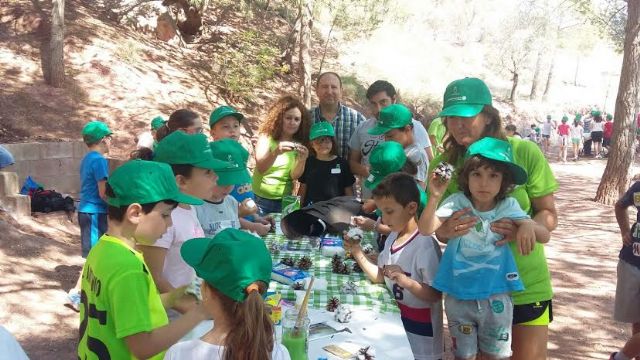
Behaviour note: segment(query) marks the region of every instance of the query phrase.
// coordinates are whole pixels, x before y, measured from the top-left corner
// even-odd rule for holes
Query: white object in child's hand
[[[355,227],[349,230],[346,235],[351,241],[352,242],[357,243],[361,242],[364,236],[364,232],[359,228]]]
[[[350,320],[352,316],[352,311],[350,306],[346,304],[340,304],[336,310],[335,314],[334,316],[336,321],[342,323],[348,323]]]
[[[197,276],[185,290],[185,294],[190,294],[194,296],[199,302],[202,301],[201,290],[202,279],[198,277]]]
[[[451,179],[452,176],[454,171],[454,167],[450,164],[443,161],[438,164],[434,170],[434,174],[439,177],[444,181]]]
[[[295,307],[296,309],[300,309],[304,300],[305,294],[306,296],[306,291],[304,290],[294,290],[295,296],[296,296]],[[311,302],[313,297],[313,292],[312,290],[309,294],[309,300],[307,301]]]
[[[254,200],[249,198],[250,199],[246,199],[244,202],[245,207],[249,210],[252,211],[256,209],[256,204]]]

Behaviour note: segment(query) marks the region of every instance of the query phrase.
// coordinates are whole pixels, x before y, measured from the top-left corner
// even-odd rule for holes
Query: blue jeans
[[[96,244],[99,239],[107,230],[107,214],[78,212],[78,221],[80,229],[82,257],[86,258],[91,248]]]
[[[281,199],[276,200],[268,199],[255,195],[255,202],[259,209],[261,215],[266,215],[270,213],[280,213],[282,210],[282,203]]]

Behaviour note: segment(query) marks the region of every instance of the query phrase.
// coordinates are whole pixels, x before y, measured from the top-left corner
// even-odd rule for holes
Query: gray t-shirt
[[[416,180],[426,183],[428,167],[428,158],[424,148],[421,148],[415,144],[409,146],[404,149],[407,159],[411,161],[417,166],[418,170],[417,174],[414,176]]]
[[[240,224],[238,214],[238,202],[232,196],[228,195],[219,203],[216,203],[205,200],[203,205],[194,206],[198,218],[206,237],[213,237],[219,232],[227,228],[231,228],[240,229]]]

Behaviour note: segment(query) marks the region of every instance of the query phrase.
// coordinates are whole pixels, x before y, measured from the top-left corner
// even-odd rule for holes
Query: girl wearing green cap
[[[307,158],[303,174],[299,180],[301,184],[298,193],[301,198],[301,205],[304,207],[313,203],[330,199],[339,196],[349,196],[353,195],[353,191],[352,187],[355,182],[355,178],[351,172],[349,165],[346,161],[337,155],[334,127],[328,122],[324,121],[313,124],[310,131],[311,156]]]
[[[581,117],[577,114],[572,125],[570,129],[570,133],[574,156],[573,161],[577,161],[579,157],[580,147],[582,142],[583,136],[583,128],[580,121]]]
[[[198,276],[203,279],[202,290],[202,305],[214,321],[214,327],[200,338],[175,344],[167,352],[164,360],[194,359],[223,360],[249,359],[254,360],[291,360],[286,348],[275,341],[274,328],[262,297],[266,293],[271,276],[272,260],[263,240],[245,232],[235,229],[225,229],[212,238],[198,238],[187,241],[181,248],[181,255],[185,262],[194,269]]]
[[[570,127],[567,123],[569,118],[565,115],[562,119],[560,124],[557,129],[559,137],[559,142],[560,148],[559,153],[558,160],[566,163],[567,152],[568,142],[569,144]]]
[[[256,160],[256,167],[253,174],[253,190],[256,196],[256,202],[262,214],[279,213],[282,209],[282,198],[286,195],[292,195],[295,180],[299,179],[304,170],[304,166],[309,153],[306,145],[309,137],[310,121],[310,116],[308,111],[299,99],[293,96],[283,96],[270,109],[265,119],[260,126],[258,139],[255,152]]]
[[[457,175],[462,167],[464,155],[471,144],[486,136],[508,141],[512,148],[514,162],[524,168],[529,175],[526,185],[516,187],[509,195],[517,200],[522,209],[538,223],[553,231],[557,225],[557,213],[555,207],[554,192],[558,189],[558,184],[550,168],[539,147],[534,142],[510,138],[506,138],[502,131],[500,114],[492,105],[491,93],[483,81],[476,78],[466,78],[457,80],[449,84],[445,92],[443,109],[439,115],[443,117],[448,135],[444,143],[445,152],[433,160],[430,165],[430,172],[442,161],[450,163],[457,169],[443,197],[459,191]],[[512,293],[514,308],[513,325],[512,359],[520,360],[525,359],[529,360],[546,359],[547,349],[548,325],[552,319],[551,300],[553,296],[550,277],[543,245],[536,241],[533,251],[527,256],[521,255],[517,248],[517,244],[513,242],[516,228],[512,220],[503,219],[491,223],[491,230],[502,235],[509,241],[525,290]],[[455,212],[435,233],[441,242],[466,234],[476,225],[477,218],[468,215],[468,209]]]

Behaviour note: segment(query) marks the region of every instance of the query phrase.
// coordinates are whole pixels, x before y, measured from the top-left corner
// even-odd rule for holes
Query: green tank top
[[[252,179],[253,192],[260,197],[273,200],[280,200],[283,196],[292,194],[293,185],[293,181],[291,177],[291,171],[295,165],[296,159],[297,151],[288,151],[277,156],[271,167],[263,174],[255,168]],[[278,146],[278,142],[269,137],[269,147],[272,152]]]

